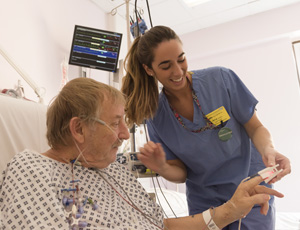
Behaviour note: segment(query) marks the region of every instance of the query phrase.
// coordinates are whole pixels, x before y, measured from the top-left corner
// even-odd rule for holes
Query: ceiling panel
[[[259,13],[269,10],[299,2],[300,0],[215,0],[190,8],[181,0],[148,0],[149,4],[152,22],[153,26],[158,25],[165,25],[171,27],[180,35],[227,22]],[[92,1],[105,12],[110,13],[115,8],[119,6],[116,13],[120,15],[125,21],[126,15],[126,8],[125,3],[129,0],[90,0]],[[143,11],[140,11],[149,28],[150,26],[150,21],[148,15],[147,4],[146,0],[137,0],[137,7]],[[131,17],[135,18],[134,13],[134,9],[135,1],[131,0],[129,2],[129,10]]]

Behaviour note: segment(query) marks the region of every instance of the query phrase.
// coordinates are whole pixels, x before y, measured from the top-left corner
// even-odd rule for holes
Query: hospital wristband
[[[217,226],[213,220],[214,215],[215,213],[215,209],[213,208],[211,208],[207,210],[202,213],[202,215],[206,225],[206,228],[204,229],[213,230],[220,230],[218,226]],[[210,209],[214,210],[213,211],[213,216],[211,216]]]

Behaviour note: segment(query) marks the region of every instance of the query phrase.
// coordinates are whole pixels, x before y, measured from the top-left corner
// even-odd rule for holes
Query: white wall
[[[261,14],[254,15],[246,18],[181,36],[189,63],[189,69],[198,69],[216,65],[228,67],[234,70],[240,77],[260,102],[257,107],[259,117],[263,123],[270,131],[273,137],[276,148],[290,159],[292,164],[292,173],[276,184],[275,188],[284,193],[286,198],[276,200],[278,211],[287,212],[300,212],[300,186],[299,182],[300,170],[299,166],[300,162],[300,136],[299,132],[300,128],[300,95],[299,84],[292,47],[292,41],[300,28],[300,4],[291,5],[291,6]]]
[[[28,0],[24,1],[16,0],[4,1],[6,0],[0,0],[0,29],[1,33],[0,40],[0,46],[29,77],[35,82],[37,86],[46,88],[45,104],[48,104],[49,100],[58,93],[61,82],[62,74],[60,65],[66,55],[68,59],[71,46],[72,38],[75,24],[102,29],[108,29],[109,25],[108,20],[108,15],[101,10],[95,4],[90,1],[84,0]],[[18,79],[22,79],[18,74],[0,54],[0,89],[10,88],[14,88],[17,83]],[[105,83],[109,83],[109,76],[108,72],[97,70],[90,70],[91,77]],[[81,76],[81,67],[69,65],[69,80]],[[25,96],[31,100],[38,101],[37,96],[24,80],[22,80],[25,90]]]

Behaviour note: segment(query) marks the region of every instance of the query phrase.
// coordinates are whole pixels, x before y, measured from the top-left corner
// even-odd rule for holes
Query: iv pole
[[[130,29],[130,23],[129,8],[130,0],[124,0],[125,2],[117,6],[111,10],[111,15],[113,15],[113,16],[117,13],[117,9],[125,4],[126,4],[126,20],[127,38],[127,48],[129,51],[131,44]],[[135,135],[135,129],[136,125],[134,124],[132,128],[130,130],[131,149],[132,152],[136,152]]]
[[[117,6],[111,10],[111,15],[116,15],[117,11],[117,9],[125,4],[126,4],[126,21],[127,37],[127,45],[128,51],[131,45],[130,38],[130,32],[129,34],[130,28],[130,23],[129,8],[130,0],[124,0],[124,3],[121,4]]]

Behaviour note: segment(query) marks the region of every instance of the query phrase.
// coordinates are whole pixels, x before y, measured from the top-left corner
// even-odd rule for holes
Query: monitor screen
[[[112,72],[116,72],[117,68],[120,49],[122,34],[120,33],[108,31],[75,25],[74,33],[72,43],[69,64],[74,65],[91,68],[103,70]]]

